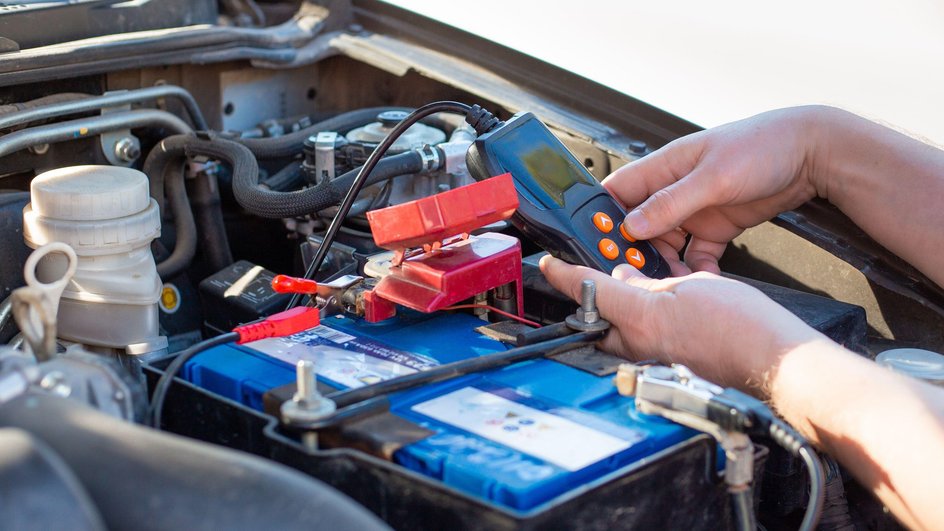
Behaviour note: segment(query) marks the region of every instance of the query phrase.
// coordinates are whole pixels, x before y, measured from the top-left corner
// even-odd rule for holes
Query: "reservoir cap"
[[[926,350],[914,348],[901,348],[884,351],[875,358],[876,362],[899,373],[904,374],[926,381],[935,385],[944,386],[944,355]]]
[[[85,165],[60,168],[42,173],[31,182],[31,205],[33,212],[40,216],[66,221],[95,221],[121,218],[136,214],[148,208],[150,199],[148,178],[141,172],[132,168],[98,165]]]

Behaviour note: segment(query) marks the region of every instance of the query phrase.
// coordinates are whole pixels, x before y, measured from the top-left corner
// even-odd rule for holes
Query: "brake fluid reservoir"
[[[157,306],[162,286],[150,248],[150,242],[160,234],[160,217],[156,202],[150,198],[148,180],[144,173],[130,168],[90,165],[60,168],[40,174],[31,182],[31,203],[24,208],[24,237],[27,245],[34,249],[54,241],[64,242],[74,249],[78,257],[76,273],[61,296],[58,317],[59,337],[89,345],[118,348],[154,340],[159,335]],[[54,276],[62,265],[45,259],[37,268],[37,276]]]

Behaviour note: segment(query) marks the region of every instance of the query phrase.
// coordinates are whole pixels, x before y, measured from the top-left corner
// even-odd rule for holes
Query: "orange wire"
[[[536,322],[524,318],[485,304],[463,304],[446,307],[442,309],[444,310],[473,309],[481,308],[498,313],[499,314],[527,325],[539,328],[543,326]]]

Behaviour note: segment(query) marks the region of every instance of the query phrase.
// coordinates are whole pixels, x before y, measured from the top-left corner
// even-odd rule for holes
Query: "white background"
[[[787,2],[691,0],[632,2],[585,0],[566,2],[527,0],[481,0],[466,2],[439,0],[387,0],[549,62],[647,102],[706,128],[777,107],[814,103],[836,105],[895,126],[944,146],[944,2],[913,0],[884,1],[862,0],[795,0]]]

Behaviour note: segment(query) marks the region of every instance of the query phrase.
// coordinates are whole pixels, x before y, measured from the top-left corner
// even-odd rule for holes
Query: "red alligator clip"
[[[271,282],[272,289],[278,293],[289,293],[307,295],[312,295],[317,294],[318,284],[316,281],[302,278],[288,276],[288,275],[279,274],[274,276]]]

